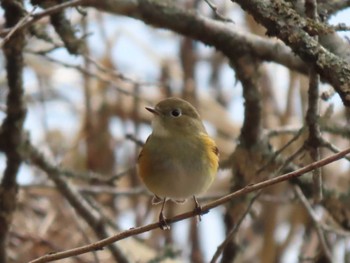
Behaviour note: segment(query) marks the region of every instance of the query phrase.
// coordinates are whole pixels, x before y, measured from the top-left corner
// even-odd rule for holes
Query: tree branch
[[[157,0],[137,0],[133,1],[113,0],[106,1],[90,0],[84,0],[84,6],[94,7],[102,11],[119,15],[128,16],[143,21],[148,24],[156,27],[168,29],[182,35],[204,43],[213,47],[225,54],[229,59],[233,59],[237,53],[248,53],[262,60],[271,61],[275,62],[305,74],[307,71],[307,66],[291,52],[289,48],[277,41],[267,39],[250,33],[244,32],[231,24],[222,23],[198,14],[198,12],[179,8],[173,1]]]
[[[24,32],[13,33],[12,37],[7,41],[3,47],[4,54],[6,59],[6,67],[8,88],[6,116],[0,130],[0,150],[5,153],[7,162],[6,167],[0,185],[0,262],[6,262],[6,240],[16,206],[17,200],[16,201],[18,187],[17,182],[17,173],[22,161],[19,151],[19,147],[21,143],[21,137],[24,119],[26,114],[26,109],[23,100],[23,96],[24,92],[23,87],[22,73],[23,69],[23,50],[25,43]],[[23,10],[23,4],[21,0],[15,1],[5,0],[0,3],[5,13],[6,27],[10,28],[21,22],[24,15]]]
[[[281,182],[296,178],[317,168],[319,168],[338,160],[350,153],[350,148],[347,149],[316,162],[310,164],[302,168],[292,172],[270,179],[254,184],[248,185],[241,189],[207,204],[202,206],[202,211],[195,210],[180,214],[172,218],[166,219],[166,223],[170,224],[192,217],[199,215],[199,213],[208,213],[210,209],[212,209],[229,201],[234,198],[274,185]],[[43,263],[78,255],[101,249],[106,246],[123,239],[153,230],[161,227],[161,222],[157,222],[151,224],[130,229],[117,234],[94,243],[79,247],[60,252],[47,254],[28,263]]]
[[[327,31],[327,27],[321,23],[316,22],[310,19],[306,19],[298,14],[289,4],[282,0],[265,1],[255,0],[250,1],[240,0],[235,0],[243,9],[253,15],[257,22],[266,27],[268,35],[277,37],[285,43],[299,56],[306,62],[314,65],[316,71],[322,78],[333,86],[340,96],[344,104],[349,107],[350,105],[350,66],[346,61],[330,52],[321,45],[312,36],[322,34],[332,33],[332,31]]]
[[[55,184],[57,189],[67,200],[70,204],[81,217],[82,219],[86,221],[93,230],[98,238],[102,239],[108,237],[108,231],[100,215],[82,196],[77,190],[67,183],[61,175],[60,170],[46,160],[42,154],[35,148],[31,144],[28,140],[22,147],[22,153],[23,157],[31,161],[35,165],[39,167],[46,172],[48,176]],[[126,263],[130,262],[128,260],[118,246],[114,245],[107,247],[110,249],[111,253],[117,262]]]

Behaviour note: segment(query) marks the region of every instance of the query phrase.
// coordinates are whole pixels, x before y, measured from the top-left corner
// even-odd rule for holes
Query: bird
[[[154,194],[153,204],[162,203],[159,219],[160,227],[165,230],[170,228],[166,221],[163,211],[167,200],[171,200],[177,202],[183,202],[192,196],[195,204],[195,209],[199,211],[199,219],[201,208],[195,196],[202,194],[207,191],[215,179],[219,164],[219,152],[215,142],[208,134],[202,122],[198,111],[188,102],[179,98],[171,97],[162,100],[153,107],[146,107],[146,110],[153,114],[152,125],[152,132],[147,139],[140,152],[138,158],[138,174],[148,190]]]

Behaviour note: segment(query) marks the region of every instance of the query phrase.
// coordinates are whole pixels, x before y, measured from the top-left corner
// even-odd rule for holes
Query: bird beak
[[[158,111],[154,108],[148,107],[146,107],[144,108],[153,114],[156,115],[160,115],[160,112]]]

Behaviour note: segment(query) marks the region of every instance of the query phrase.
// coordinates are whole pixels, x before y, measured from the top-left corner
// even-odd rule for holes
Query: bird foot
[[[202,221],[201,220],[201,216],[203,213],[202,207],[200,205],[195,196],[193,196],[193,198],[195,205],[194,211],[197,215],[198,222]]]
[[[163,213],[162,210],[159,215],[159,220],[160,228],[163,230],[170,230],[170,225],[168,225],[167,221],[166,223],[166,218]]]

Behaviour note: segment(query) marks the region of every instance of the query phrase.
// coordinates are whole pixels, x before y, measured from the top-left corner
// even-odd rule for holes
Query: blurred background
[[[304,147],[308,137],[305,121],[308,104],[309,72],[296,72],[283,65],[258,59],[253,62],[232,61],[214,48],[171,31],[150,26],[138,19],[104,13],[92,8],[69,8],[64,13],[75,39],[84,50],[75,53],[70,51],[47,17],[36,22],[36,30],[46,36],[35,34],[28,36],[24,54],[26,65],[23,74],[27,111],[24,128],[36,150],[42,153],[43,162],[36,162],[29,158],[21,165],[18,177],[19,184],[18,203],[9,235],[9,262],[27,262],[52,251],[59,251],[87,244],[127,229],[157,221],[160,206],[151,206],[152,195],[145,190],[137,175],[136,167],[137,157],[143,143],[151,132],[151,115],[143,107],[153,106],[161,99],[172,96],[181,97],[191,102],[199,111],[209,134],[214,138],[220,151],[221,166],[214,184],[200,200],[206,203],[251,183],[255,183],[292,170],[312,162],[308,148]],[[349,160],[341,160],[322,169],[324,196],[323,202],[315,202],[310,174],[304,176],[309,179],[291,183],[286,182],[259,192],[236,199],[225,205],[213,209],[198,222],[194,219],[182,221],[171,226],[171,231],[156,230],[120,241],[114,247],[62,260],[59,262],[121,262],[123,256],[130,262],[318,262],[327,262],[327,248],[334,263],[350,262],[349,215],[348,205],[349,173]],[[329,85],[320,82],[318,94],[320,125],[323,143],[319,150],[321,159],[349,146],[349,112]],[[260,26],[235,3],[222,0],[205,1],[183,0],[175,3],[181,10],[190,9],[196,10],[196,14],[235,31],[265,37],[266,30]],[[82,199],[91,213],[97,213],[104,226],[104,234],[99,233],[59,187],[56,180],[60,180]],[[0,120],[4,121],[7,88],[4,57],[1,57],[0,86]],[[344,8],[325,18],[331,24],[349,23],[350,11]],[[189,201],[183,205],[168,203],[165,212],[168,217],[193,209],[193,202]],[[6,155],[0,154],[0,171],[6,168]],[[347,44],[349,33],[345,31],[336,34]],[[247,109],[250,104],[248,91],[253,92],[253,104],[260,107]],[[248,79],[254,80],[253,87],[242,86]],[[249,131],[256,131],[254,139],[249,142]],[[240,63],[245,63],[252,68],[246,71]],[[26,2],[25,9],[29,11],[34,7]],[[306,210],[303,196],[311,208]],[[218,250],[224,239],[226,246]],[[60,179],[51,179],[55,173]],[[278,39],[270,40],[283,45]],[[35,11],[42,11],[43,5]]]

